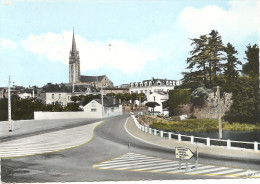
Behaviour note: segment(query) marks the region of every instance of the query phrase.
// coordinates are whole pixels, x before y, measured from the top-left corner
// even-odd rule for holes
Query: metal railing
[[[206,137],[198,137],[186,135],[178,134],[172,132],[168,132],[160,130],[154,129],[140,125],[135,116],[132,116],[137,127],[142,131],[156,136],[165,137],[169,139],[169,140],[174,139],[180,141],[184,141],[192,143],[190,144],[200,143],[198,144],[203,144],[207,146],[220,146],[228,148],[228,149],[233,148],[248,149],[252,149],[255,151],[259,151],[259,144],[257,141],[253,142],[238,141],[234,141],[229,139],[226,140],[209,138],[210,137],[204,138]]]

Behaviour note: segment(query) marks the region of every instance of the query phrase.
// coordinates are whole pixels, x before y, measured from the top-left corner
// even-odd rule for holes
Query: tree
[[[160,106],[161,105],[156,102],[148,102],[144,105],[153,109],[153,113],[154,113],[154,109],[156,106]]]
[[[222,51],[223,51],[225,47],[224,46],[222,42],[222,39],[217,30],[212,30],[210,34],[209,32],[208,43],[208,47],[209,53],[208,53],[209,71],[210,72],[209,75],[210,81],[216,77],[218,73],[220,73],[222,69],[222,67],[220,63],[220,61],[224,59]],[[212,75],[213,73],[213,77]]]
[[[222,70],[222,66],[220,62],[220,61],[224,59],[223,54],[223,50],[224,48],[221,37],[218,32],[218,31],[213,30],[207,35],[202,35],[198,38],[191,39],[192,42],[191,45],[194,45],[193,50],[190,51],[191,57],[187,58],[187,62],[188,66],[187,67],[190,71],[189,73],[185,73],[184,76],[183,81],[184,85],[190,83],[192,86],[194,83],[198,85],[197,87],[199,87],[202,83],[207,87],[213,87],[212,82],[221,71]]]
[[[235,54],[238,54],[237,49],[236,51],[232,44],[228,43],[224,50],[226,54],[227,63],[223,64],[224,72],[225,78],[226,76],[227,81],[231,81],[233,79],[237,78],[239,73],[238,74],[237,65],[243,64],[237,59],[239,58],[236,58]]]
[[[248,62],[243,65],[243,67],[242,72],[246,75],[248,75],[252,77],[260,75],[259,74],[259,48],[256,44],[252,46],[250,44],[247,46],[247,50],[245,52],[246,56],[245,60],[246,58]]]
[[[258,83],[258,78],[254,77],[256,78],[244,77],[243,76],[236,79],[235,84],[236,85],[232,85],[232,98],[233,102],[230,108],[229,112],[226,113],[224,118],[229,122],[231,122],[252,123],[253,124],[259,122],[258,117],[259,112],[258,109],[259,98]]]

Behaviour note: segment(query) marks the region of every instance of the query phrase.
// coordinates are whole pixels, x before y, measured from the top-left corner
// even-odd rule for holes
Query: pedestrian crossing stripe
[[[166,159],[135,153],[127,153],[121,156],[97,163],[92,166],[96,169],[109,170],[131,171],[152,172],[158,173],[179,174],[197,175],[212,176],[226,177],[241,178],[260,178],[260,175],[250,176],[247,175],[248,170],[247,169],[227,167],[218,166],[202,164],[198,164],[198,168],[196,170],[194,163],[188,163],[188,169],[186,173],[186,165],[182,163],[182,167],[183,168],[179,169],[179,161],[172,160]],[[251,173],[255,172],[256,173],[260,173],[259,171],[254,171],[250,170]]]

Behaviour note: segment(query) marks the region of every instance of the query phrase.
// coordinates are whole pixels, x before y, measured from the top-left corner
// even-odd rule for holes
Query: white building
[[[116,99],[113,98],[108,96],[104,96],[103,101],[104,108],[103,111],[103,116],[102,115],[102,104],[101,99],[95,99],[91,101],[83,107],[84,112],[89,114],[89,116],[93,117],[93,116],[97,117],[106,117],[113,116],[122,115],[123,111],[122,110],[122,105],[119,105],[116,100]]]
[[[163,102],[167,101],[169,98],[169,96],[167,92],[160,92],[156,93],[152,93],[147,99],[148,102],[156,102],[160,105],[158,107],[157,105],[154,109],[155,112],[159,112],[164,115],[169,115],[169,113],[168,109],[164,109],[163,104]],[[149,111],[152,112],[152,108],[148,108]]]
[[[152,93],[157,92],[169,92],[169,90],[172,90],[177,86],[181,84],[181,81],[177,80],[160,79],[156,79],[152,78],[151,80],[145,80],[141,82],[134,82],[130,83],[130,86],[129,91],[131,94],[134,93],[143,93],[147,95],[147,96]]]
[[[21,93],[17,95],[22,99],[33,98],[34,98],[34,92],[33,94],[25,92],[26,93]]]
[[[169,96],[168,94],[169,90],[172,90],[177,86],[181,84],[181,81],[179,80],[158,79],[156,79],[152,78],[151,80],[145,80],[141,82],[134,82],[130,83],[129,93],[143,93],[146,95],[147,101],[143,103],[145,104],[147,102],[156,102],[161,105],[156,107],[155,108],[154,110],[166,115],[168,112],[163,109],[162,103],[167,100],[168,100]],[[135,102],[139,103],[139,101],[137,101]]]

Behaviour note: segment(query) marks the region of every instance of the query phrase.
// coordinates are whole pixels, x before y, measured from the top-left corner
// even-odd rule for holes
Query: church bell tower
[[[74,83],[80,83],[80,62],[79,51],[77,51],[75,39],[74,34],[74,28],[73,30],[72,47],[71,52],[70,50],[69,63],[69,83],[73,84]]]

